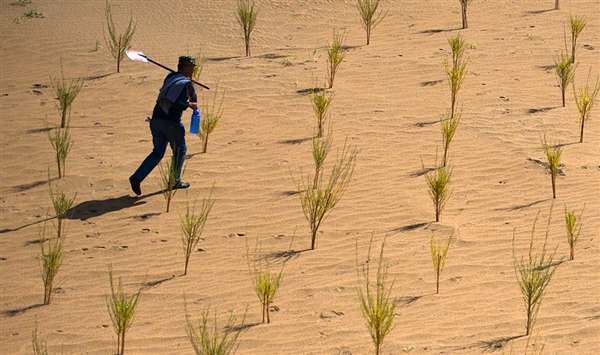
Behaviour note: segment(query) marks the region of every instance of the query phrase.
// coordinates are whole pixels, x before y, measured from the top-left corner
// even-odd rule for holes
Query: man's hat
[[[194,57],[188,56],[180,56],[179,59],[178,64],[181,65],[191,65],[196,66],[196,60]]]

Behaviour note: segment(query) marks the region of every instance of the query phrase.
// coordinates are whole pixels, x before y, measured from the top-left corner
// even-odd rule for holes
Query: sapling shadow
[[[574,260],[575,256],[575,247],[579,239],[581,232],[583,222],[583,214],[585,207],[585,205],[578,217],[574,210],[570,210],[565,206],[564,214],[567,239],[570,251],[569,256],[569,260]]]
[[[242,316],[240,324],[238,324],[238,318],[231,312],[225,325],[224,329],[220,329],[217,319],[217,312],[213,311],[213,316],[210,315],[210,307],[202,310],[199,321],[197,323],[192,320],[187,310],[187,303],[185,307],[186,333],[196,355],[233,355],[239,346],[239,338],[244,328],[246,313]]]
[[[117,336],[117,355],[123,355],[125,351],[125,340],[126,334],[133,323],[136,310],[141,294],[141,289],[129,295],[124,291],[121,278],[118,279],[118,283],[115,285],[113,278],[112,268],[109,268],[109,278],[111,291],[110,295],[106,297],[107,306],[114,330]]]
[[[215,202],[212,196],[213,194],[212,188],[208,197],[202,200],[199,210],[196,210],[195,205],[190,207],[189,201],[186,209],[186,213],[180,219],[182,234],[182,245],[184,253],[185,263],[183,275],[187,275],[188,268],[191,255],[202,238],[202,234],[210,213]]]
[[[247,58],[251,55],[250,44],[251,40],[251,36],[254,30],[256,23],[258,11],[253,0],[238,0],[236,11],[236,18],[241,29],[245,47],[245,54]]]
[[[561,90],[562,106],[565,107],[565,93],[568,86],[570,84],[573,82],[575,74],[575,65],[571,62],[571,58],[567,55],[562,53],[555,61],[555,72],[557,76],[559,86]]]
[[[545,154],[547,161],[547,166],[550,173],[551,179],[553,199],[556,199],[556,181],[560,168],[562,152],[562,147],[560,146],[550,144],[546,141],[545,137],[542,144]]]
[[[73,143],[72,142],[69,125],[64,128],[58,128],[49,131],[48,136],[51,145],[54,151],[55,159],[57,166],[58,174],[58,178],[63,178],[66,174],[66,160],[72,148]]]
[[[362,26],[365,31],[366,37],[366,44],[369,45],[370,44],[372,32],[375,28],[387,15],[387,11],[383,13],[383,11],[380,7],[382,0],[357,0],[357,5],[356,5],[361,21]]]
[[[202,153],[206,153],[207,151],[209,137],[217,126],[223,115],[223,105],[225,93],[220,91],[217,85],[212,94],[212,100],[208,100],[201,108],[202,112],[201,130],[198,136],[202,139],[203,145]]]
[[[317,137],[322,137],[324,132],[324,127],[329,117],[328,113],[329,107],[331,103],[333,98],[333,94],[324,90],[313,90],[310,96],[310,98],[315,116],[317,128]]]
[[[125,56],[125,52],[130,48],[132,40],[136,30],[136,24],[132,16],[130,16],[128,24],[124,32],[118,33],[114,22],[110,3],[107,0],[106,4],[105,15],[106,25],[107,27],[104,36],[105,42],[110,54],[115,60],[117,73],[120,73],[120,66],[122,61]]]
[[[254,250],[251,252],[246,239],[246,254],[249,270],[253,278],[254,284],[254,289],[261,305],[262,323],[270,323],[270,307],[278,293],[283,279],[285,263],[282,263],[279,271],[272,271],[273,267],[268,259],[262,252],[259,240],[256,238]],[[291,246],[287,250],[291,250]]]
[[[358,241],[356,247],[356,264],[358,284],[357,290],[361,313],[366,322],[374,347],[375,354],[379,355],[386,336],[390,333],[394,326],[395,309],[396,307],[392,293],[395,281],[388,279],[389,273],[388,266],[384,261],[385,238],[381,245],[374,282],[372,279],[371,265],[375,264],[371,254],[373,243],[372,236],[368,248],[367,260],[361,265],[358,260]]]
[[[334,80],[339,67],[343,61],[344,57],[343,43],[345,35],[342,33],[334,31],[333,35],[333,39],[328,48],[327,53],[328,54],[327,61],[328,88],[330,89],[333,88]]]
[[[335,162],[327,179],[324,179],[324,169],[321,169],[315,185],[315,179],[311,174],[301,180],[298,186],[300,200],[303,212],[309,224],[311,239],[311,250],[314,250],[316,246],[317,233],[322,223],[335,207],[342,197],[350,182],[352,177],[358,152],[356,148],[350,147],[345,143],[341,152],[337,157]]]
[[[548,218],[544,241],[541,250],[535,253],[534,246],[534,242],[539,212],[535,217],[530,235],[530,239],[528,253],[528,257],[517,258],[515,248],[516,231],[513,232],[512,244],[513,248],[513,263],[516,277],[521,292],[526,314],[526,326],[525,335],[531,334],[544,298],[546,290],[551,281],[556,270],[561,261],[555,259],[556,247],[553,252],[549,253],[547,249],[547,245],[552,214],[552,208],[551,206]]]
[[[579,114],[580,132],[580,143],[583,143],[584,137],[584,129],[586,121],[589,119],[591,111],[595,104],[596,99],[600,91],[600,79],[597,78],[593,86],[590,86],[589,79],[589,75],[585,86],[577,90],[574,82],[573,85],[574,97]]]
[[[577,43],[577,41],[581,33],[586,26],[586,21],[584,18],[577,16],[570,16],[569,21],[569,25],[571,33],[571,62],[575,64],[575,58]]]
[[[50,81],[55,92],[56,97],[58,101],[58,108],[61,119],[60,124],[60,128],[65,128],[70,122],[71,109],[74,101],[83,87],[84,81],[80,79],[65,79],[62,63],[61,65],[60,74],[60,78],[50,78]]]
[[[452,242],[452,236],[448,238],[446,243],[441,242],[434,237],[436,236],[432,236],[430,240],[430,249],[432,260],[433,267],[436,281],[436,294],[439,294],[439,286],[440,276],[445,266],[447,258],[448,251],[450,246]]]

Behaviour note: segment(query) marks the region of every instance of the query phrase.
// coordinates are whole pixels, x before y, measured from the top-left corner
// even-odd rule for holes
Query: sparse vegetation
[[[394,326],[395,306],[394,299],[391,294],[393,290],[394,281],[388,281],[388,268],[383,259],[384,255],[385,239],[382,243],[379,256],[375,278],[375,282],[372,281],[371,270],[371,266],[373,262],[371,255],[373,240],[371,239],[368,250],[368,254],[366,262],[360,266],[358,260],[358,244],[356,248],[357,252],[357,270],[359,285],[357,289],[361,312],[366,322],[374,347],[375,355],[380,355],[382,345],[386,336],[390,333]]]
[[[467,63],[462,60],[458,60],[457,64],[451,67],[446,63],[446,71],[451,97],[451,109],[450,116],[453,117],[456,111],[456,106],[458,97],[458,93],[463,83],[466,76],[467,70]]]
[[[70,133],[70,129],[68,126],[64,128],[57,128],[53,130],[49,131],[48,135],[50,143],[54,150],[55,154],[55,160],[57,164],[58,176],[60,179],[66,175],[66,160],[70,151],[72,147],[72,141]]]
[[[203,148],[202,153],[206,153],[210,134],[214,131],[222,117],[223,113],[223,105],[225,93],[219,91],[218,86],[214,91],[211,101],[207,101],[202,107],[202,112],[201,131],[199,135],[202,140],[203,144]]]
[[[170,209],[171,202],[177,190],[176,186],[178,182],[176,177],[183,175],[183,170],[178,174],[178,168],[177,159],[175,155],[168,162],[160,165],[159,168],[161,179],[161,190],[164,197],[166,201],[166,212],[168,213]]]
[[[257,16],[258,12],[256,8],[255,4],[253,0],[238,0],[236,13],[236,17],[242,31],[245,47],[245,54],[247,58],[251,55],[250,45],[252,32],[253,32],[256,24]]]
[[[447,243],[442,243],[437,240],[433,235],[430,240],[430,248],[432,260],[433,267],[436,280],[436,294],[439,294],[439,287],[440,275],[444,268],[446,263],[447,255],[449,248],[451,244],[452,238],[448,238]]]
[[[571,51],[571,59],[572,63],[575,63],[575,57],[577,42],[579,36],[585,27],[586,25],[586,21],[584,18],[577,16],[570,16],[569,22],[571,33],[571,42],[572,46]]]
[[[304,214],[309,224],[311,236],[311,250],[314,250],[316,246],[317,233],[322,223],[335,207],[340,200],[350,182],[354,169],[357,153],[357,149],[348,147],[346,143],[338,156],[333,166],[327,181],[324,180],[324,169],[319,173],[318,180],[316,184],[311,175],[301,181],[298,188],[300,192],[300,200]]]
[[[584,127],[587,120],[589,119],[591,111],[594,106],[596,98],[600,92],[600,79],[597,78],[593,87],[589,85],[589,77],[588,81],[584,87],[579,90],[575,89],[575,84],[573,85],[574,91],[574,95],[577,108],[579,113],[580,127],[580,143],[583,143],[584,137]]]
[[[460,34],[455,35],[457,36],[453,36],[448,39],[448,43],[450,47],[451,51],[452,61],[452,67],[459,67],[464,61],[464,54],[467,46],[465,41]]]
[[[270,323],[270,307],[278,293],[283,278],[284,264],[278,272],[273,272],[272,267],[267,258],[262,255],[261,256],[260,243],[257,239],[253,253],[251,254],[247,244],[247,257],[249,268],[254,280],[254,290],[261,304],[262,318],[261,323]]]
[[[560,168],[562,151],[562,147],[558,146],[554,146],[547,143],[544,138],[543,144],[543,148],[545,152],[546,157],[549,171],[551,176],[553,199],[557,198],[556,197],[556,179],[558,175]]]
[[[327,62],[328,86],[329,89],[333,88],[334,80],[339,67],[343,61],[344,57],[343,43],[344,39],[344,34],[334,31],[333,35],[333,39],[328,48],[327,54],[328,54]]]
[[[37,323],[35,328],[33,332],[32,333],[32,346],[33,354],[36,355],[48,355],[49,353],[47,347],[47,342],[39,337],[38,332]]]
[[[562,100],[562,106],[565,107],[565,93],[567,88],[569,84],[573,82],[575,74],[575,66],[571,61],[571,59],[568,55],[560,53],[562,54],[555,60],[555,70],[558,80],[559,86],[561,90]]]
[[[215,201],[212,197],[212,189],[208,198],[204,198],[198,211],[196,211],[195,206],[190,208],[189,203],[188,204],[185,215],[181,217],[182,243],[185,259],[184,271],[183,275],[187,275],[188,268],[190,257],[201,239],[204,228],[211,210],[214,205]]]
[[[50,80],[54,89],[58,102],[58,108],[61,119],[60,127],[64,128],[69,125],[72,105],[74,101],[79,94],[84,84],[83,80],[79,79],[66,79],[64,75],[62,64],[61,63],[60,78],[51,78]]]
[[[565,207],[565,223],[566,229],[567,239],[569,246],[570,252],[569,259],[574,261],[575,253],[575,247],[578,241],[581,234],[582,223],[583,209],[578,217],[574,210],[570,210]]]
[[[204,68],[204,65],[206,61],[206,59],[202,53],[201,52],[192,58],[194,58],[196,62],[192,76],[192,79],[199,81]]]
[[[448,160],[448,154],[450,145],[455,135],[457,129],[459,125],[461,118],[461,113],[456,113],[453,115],[448,115],[443,119],[441,121],[441,129],[442,137],[444,152],[442,166],[447,166]]]
[[[555,259],[555,251],[548,254],[547,247],[549,229],[552,213],[552,207],[549,213],[544,242],[540,251],[536,253],[534,251],[534,244],[535,234],[539,213],[535,217],[530,235],[530,239],[528,256],[517,259],[515,249],[515,244],[516,232],[513,233],[513,262],[516,276],[522,296],[525,308],[527,321],[525,335],[531,334],[544,298],[545,292],[560,262]]]
[[[233,355],[238,347],[240,334],[244,328],[245,317],[245,313],[241,320],[241,324],[237,324],[237,319],[232,311],[229,317],[224,330],[219,329],[215,310],[214,315],[210,320],[210,311],[208,308],[202,311],[200,320],[196,324],[192,321],[186,309],[186,332],[196,355]]]
[[[449,186],[452,172],[450,168],[446,167],[438,167],[438,168],[430,172],[426,175],[426,179],[429,191],[429,193],[433,203],[435,212],[435,222],[440,222],[441,214],[450,196]]]
[[[468,20],[467,16],[468,12],[468,7],[471,3],[474,0],[459,0],[461,7],[462,29],[467,29],[468,27]]]
[[[136,24],[132,16],[130,16],[128,24],[124,32],[118,33],[114,22],[110,3],[107,0],[106,4],[105,17],[107,25],[108,36],[105,31],[104,37],[107,47],[111,55],[116,61],[117,74],[120,72],[120,64],[125,55],[125,53],[130,47],[136,28]]]
[[[72,207],[76,197],[76,193],[70,197],[63,191],[59,191],[55,192],[52,187],[50,179],[48,181],[50,199],[57,219],[57,237],[61,239],[63,232],[63,223],[69,211]]]
[[[40,234],[40,239],[42,275],[41,273],[44,289],[44,299],[43,304],[46,305],[50,304],[54,286],[54,282],[63,261],[63,257],[64,253],[63,248],[63,238],[58,238],[46,239],[45,225]]]
[[[314,112],[316,120],[317,128],[317,137],[322,137],[324,132],[324,128],[325,124],[328,119],[328,110],[330,105],[333,98],[332,94],[324,90],[314,89],[310,97]]]
[[[31,5],[32,1],[30,0],[18,0],[11,2],[10,5],[15,6],[19,6],[24,7],[28,5]]]
[[[372,32],[379,23],[384,19],[388,12],[383,12],[380,6],[382,2],[381,0],[357,0],[357,9],[361,18],[361,22],[366,34],[366,44],[369,45],[370,44],[371,36]]]
[[[127,295],[123,289],[121,277],[119,279],[117,284],[114,283],[112,269],[109,269],[109,277],[111,292],[110,296],[107,296],[107,304],[108,310],[113,326],[113,328],[117,336],[117,354],[120,355],[124,354],[125,350],[125,339],[126,333],[133,323],[135,313],[141,294],[141,289],[131,295]]]
[[[326,136],[321,138],[313,137],[312,142],[312,153],[313,159],[315,166],[315,174],[313,180],[313,187],[318,188],[319,179],[322,174],[324,163],[330,151],[332,139],[331,138],[331,133]]]

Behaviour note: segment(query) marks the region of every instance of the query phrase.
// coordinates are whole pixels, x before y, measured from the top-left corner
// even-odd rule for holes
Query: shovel
[[[147,63],[149,62],[158,66],[171,72],[175,72],[176,71],[150,58],[140,51],[130,50],[126,50],[126,54],[130,60],[137,61],[139,61]],[[209,90],[211,89],[207,86],[199,82],[192,79],[191,80],[192,82],[196,84],[205,89]]]

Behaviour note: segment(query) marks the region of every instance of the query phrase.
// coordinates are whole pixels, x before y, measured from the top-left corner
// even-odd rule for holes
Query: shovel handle
[[[153,60],[145,55],[141,54],[144,58],[148,60],[148,62],[152,63],[158,66],[171,72],[175,72],[174,70],[168,67],[163,65],[160,63]],[[207,86],[195,80],[191,79],[190,79],[192,82],[208,90],[210,90],[211,89]]]

